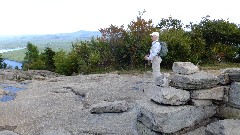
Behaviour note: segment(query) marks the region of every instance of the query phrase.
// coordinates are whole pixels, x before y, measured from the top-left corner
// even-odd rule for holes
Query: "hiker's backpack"
[[[161,50],[160,51],[159,56],[164,57],[167,55],[168,51],[167,45],[166,42],[160,41],[162,42],[159,42],[161,46]]]

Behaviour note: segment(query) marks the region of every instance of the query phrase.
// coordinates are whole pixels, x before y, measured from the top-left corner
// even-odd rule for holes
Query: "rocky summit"
[[[19,70],[0,70],[0,135],[113,135],[185,135],[230,134],[239,135],[240,133],[237,127],[239,127],[240,112],[239,103],[240,99],[238,95],[240,89],[238,80],[236,76],[239,76],[238,68],[224,70],[224,72],[219,71],[218,74],[212,74],[208,72],[196,70],[196,66],[191,63],[184,63],[178,62],[173,66],[174,72],[170,72],[170,77],[163,77],[163,79],[168,79],[168,81],[164,81],[160,79],[153,81],[151,73],[147,72],[143,74],[119,74],[116,72],[112,73],[68,76],[62,76],[48,71],[34,70],[25,71]]]
[[[5,102],[0,102],[0,131],[5,132],[13,132],[20,135],[38,135],[73,134],[137,134],[136,126],[137,118],[137,113],[134,108],[134,102],[141,99],[142,100],[147,99],[144,91],[147,91],[148,84],[151,84],[151,79],[149,75],[142,76],[136,75],[119,75],[116,73],[84,75],[70,76],[62,76],[51,74],[48,72],[44,73],[37,71],[31,73],[20,71],[1,71],[3,77],[5,78],[1,80],[1,84],[6,84],[13,87],[22,87],[23,83],[25,89],[17,92],[17,96],[13,100]],[[9,91],[3,89],[8,87],[5,85],[1,87],[2,94],[0,97],[9,92]],[[96,111],[101,107],[101,112],[96,113]],[[18,77],[20,81],[16,81],[15,75]],[[107,108],[109,113],[105,113]],[[111,107],[106,106],[111,104]]]

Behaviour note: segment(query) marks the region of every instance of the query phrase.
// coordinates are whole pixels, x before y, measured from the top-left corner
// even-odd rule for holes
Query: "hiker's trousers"
[[[159,56],[157,56],[153,58],[152,63],[152,67],[153,73],[152,71],[153,77],[154,82],[158,76],[159,77],[161,75],[160,70],[160,64],[162,61],[161,57]]]

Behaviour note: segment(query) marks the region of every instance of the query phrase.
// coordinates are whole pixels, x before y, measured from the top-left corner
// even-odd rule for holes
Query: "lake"
[[[13,68],[18,67],[18,69],[22,69],[22,65],[24,65],[20,62],[14,61],[13,60],[9,60],[5,59],[3,62],[7,64],[8,67],[12,67]]]
[[[18,69],[22,69],[22,65],[24,65],[20,62],[15,61],[11,60],[5,59],[3,62],[7,64],[8,67],[12,67],[13,68],[18,67]],[[0,49],[0,53],[2,53],[14,51],[24,49],[27,47],[16,47],[18,48],[6,49]]]

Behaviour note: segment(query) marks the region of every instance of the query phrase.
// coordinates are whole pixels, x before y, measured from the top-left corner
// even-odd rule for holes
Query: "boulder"
[[[92,113],[117,113],[124,112],[128,110],[128,106],[126,101],[115,101],[113,102],[103,102],[96,104],[93,105],[89,108],[91,108],[90,111]]]
[[[218,100],[223,100],[224,94],[224,89],[225,89],[229,88],[224,86],[220,86],[218,87],[210,88],[210,89],[194,90],[191,91],[191,98],[194,99],[203,99]]]
[[[199,68],[192,63],[190,62],[174,62],[172,68],[173,72],[179,74],[187,75],[198,72],[199,70]]]
[[[240,119],[240,109],[235,108],[230,106],[222,105],[223,106],[219,106],[217,114],[218,117],[221,117],[227,119]]]
[[[206,129],[206,134],[209,135],[238,135],[240,134],[239,130],[240,124],[240,120],[226,119],[224,120],[220,120],[216,122],[214,122],[208,125]]]
[[[136,108],[138,109],[140,113],[138,117],[138,121],[142,122],[144,125],[156,132],[167,133],[174,133],[181,130],[182,129],[193,126],[196,124],[201,122],[208,118],[212,117],[216,112],[216,107],[214,106],[192,106],[188,105],[178,106],[164,106],[160,105],[148,100],[140,100],[136,101]]]
[[[182,89],[189,90],[191,90],[204,89],[216,87],[219,82],[219,78],[216,76],[210,73],[206,73],[206,72],[201,71],[193,74],[187,75],[174,74],[172,78],[171,79],[170,86]]]
[[[221,74],[227,74],[228,75],[231,82],[236,81],[236,82],[240,82],[240,68],[228,68],[221,70]]]
[[[186,102],[190,100],[190,92],[185,90],[177,89],[173,87],[157,87],[156,85],[156,87],[148,92],[148,96],[154,101],[160,104],[173,105],[182,105],[186,103]]]
[[[229,92],[229,98],[228,101],[229,99],[229,104],[234,107],[239,108],[240,108],[240,82],[233,82],[231,85]]]
[[[155,84],[158,86],[164,87],[168,87],[169,85],[170,79],[169,81],[170,74],[168,73],[163,73],[163,74],[156,78],[155,80]]]

